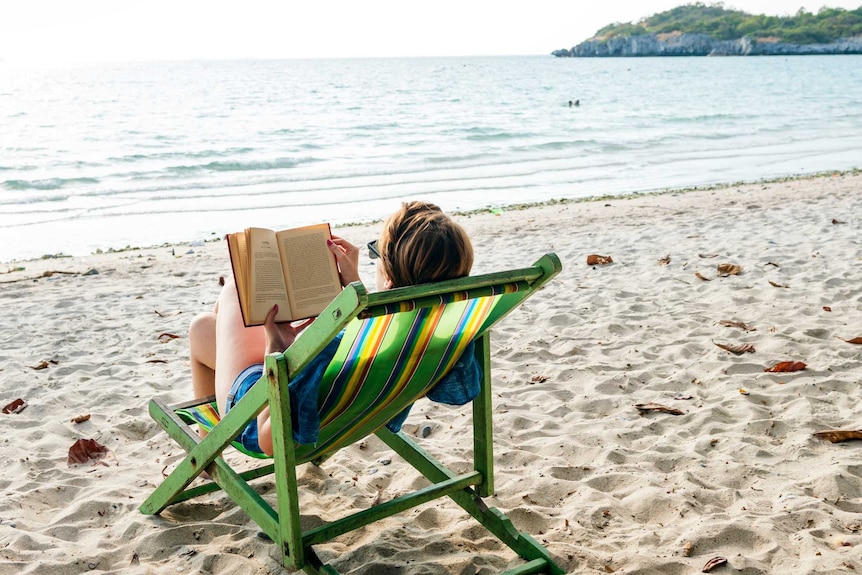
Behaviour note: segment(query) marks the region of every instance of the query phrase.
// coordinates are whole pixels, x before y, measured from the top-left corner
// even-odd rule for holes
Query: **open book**
[[[245,326],[262,325],[267,314],[276,303],[279,307],[276,322],[297,320],[316,316],[340,293],[342,288],[335,258],[325,242],[331,237],[329,223],[279,231],[257,228],[249,228],[242,232],[227,235],[229,253]]]

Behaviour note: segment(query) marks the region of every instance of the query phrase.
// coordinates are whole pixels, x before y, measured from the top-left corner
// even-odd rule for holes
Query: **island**
[[[862,7],[852,10],[837,8],[822,8],[815,14],[801,9],[793,16],[754,15],[738,10],[726,9],[720,4],[693,3],[681,6],[648,17],[638,22],[610,24],[597,31],[594,36],[569,49],[556,50],[551,53],[557,57],[633,57],[656,56],[712,56],[862,54]]]

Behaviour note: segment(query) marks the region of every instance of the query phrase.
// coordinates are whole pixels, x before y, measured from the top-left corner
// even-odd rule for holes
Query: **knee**
[[[190,323],[188,329],[189,345],[193,348],[199,345],[208,343],[215,340],[216,326],[216,313],[212,312],[203,312],[194,317]]]

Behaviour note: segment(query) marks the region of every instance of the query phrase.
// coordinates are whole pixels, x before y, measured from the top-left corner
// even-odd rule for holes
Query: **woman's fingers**
[[[275,318],[278,312],[278,306],[274,305],[272,309],[267,314],[264,324],[264,329],[266,338],[266,353],[282,352],[290,346],[296,338],[298,331],[288,322],[276,323]]]
[[[268,312],[265,318],[265,322],[264,323],[266,327],[266,325],[275,326],[275,318],[278,313],[278,305],[274,304],[272,308]]]
[[[340,237],[333,236],[331,240],[327,240],[327,245],[335,256],[338,266],[340,272],[342,285],[344,286],[353,281],[359,281],[358,267],[359,251],[357,247]]]

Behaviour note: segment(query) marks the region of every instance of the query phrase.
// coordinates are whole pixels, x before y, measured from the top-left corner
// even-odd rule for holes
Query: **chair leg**
[[[474,341],[474,351],[475,357],[482,371],[479,394],[472,403],[473,417],[474,451],[474,469],[482,474],[484,482],[476,488],[480,497],[488,497],[494,493],[493,439],[491,369],[490,354],[490,333],[487,332]]]
[[[298,492],[296,474],[296,458],[291,419],[287,362],[282,354],[270,354],[265,359],[264,373],[269,387],[270,399],[270,417],[273,441],[275,478],[277,498],[278,528],[273,539],[280,544],[284,566],[289,569],[303,568],[306,564],[300,521]]]
[[[494,535],[521,557],[529,562],[530,569],[534,569],[536,565],[542,565],[542,570],[555,575],[561,575],[565,573],[552,559],[547,549],[526,533],[518,532],[507,516],[496,508],[489,508],[480,497],[477,489],[466,488],[460,491],[449,494],[452,499]],[[433,483],[444,481],[456,475],[402,433],[394,434],[384,427],[376,432],[379,438]],[[538,571],[525,571],[529,573]]]

